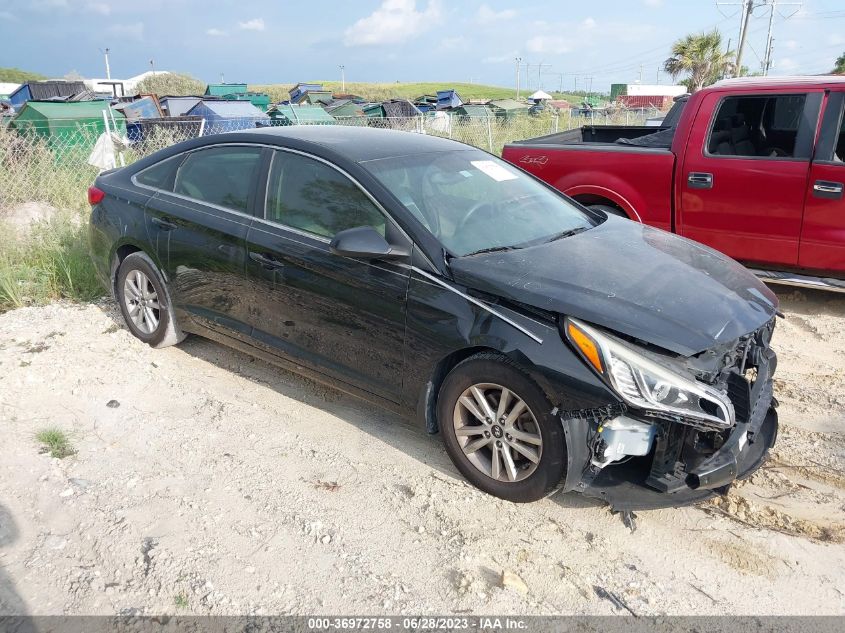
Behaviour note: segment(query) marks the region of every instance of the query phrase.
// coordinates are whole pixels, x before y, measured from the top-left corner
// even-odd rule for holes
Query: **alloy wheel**
[[[159,326],[161,315],[161,309],[156,289],[147,275],[136,268],[127,275],[124,284],[123,300],[128,315],[136,327],[144,334],[153,334]]]
[[[536,418],[524,400],[506,387],[489,383],[480,383],[471,386],[462,393],[455,405],[453,419],[454,431],[464,455],[473,466],[492,479],[504,482],[517,482],[525,479],[536,471],[542,455],[542,438]]]

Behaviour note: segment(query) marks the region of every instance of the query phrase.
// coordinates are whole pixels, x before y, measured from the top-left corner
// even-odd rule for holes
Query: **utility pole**
[[[639,76],[638,83],[642,84],[643,80],[643,74],[644,64],[640,64]]]
[[[154,77],[155,75],[155,70],[154,61],[152,58],[150,61],[151,70]]]
[[[741,76],[742,68],[741,64],[747,35],[749,21],[755,6],[754,0],[744,0],[743,5],[743,13],[741,21],[741,26],[739,36],[739,44],[735,64],[735,76]]]
[[[771,6],[771,10],[768,27],[765,57],[762,64],[763,74],[768,76],[768,71],[773,65],[773,44],[774,40],[773,33],[773,29],[775,14],[779,0],[767,0]],[[798,7],[793,14],[786,16],[781,15],[784,19],[788,19],[794,16],[801,7],[803,3],[787,2],[780,2],[780,6],[789,5]]]
[[[773,32],[773,27],[776,8],[777,0],[770,0],[771,7],[769,20],[765,55],[763,63],[763,75],[766,76],[772,64]]]
[[[111,80],[109,57],[110,49],[106,47],[104,51],[104,55],[106,74],[106,79]]]
[[[341,92],[345,94],[345,65],[339,65],[339,68],[341,72]]]
[[[522,61],[522,57],[515,57],[516,69],[516,99],[519,100],[520,96],[520,66]]]
[[[542,69],[545,67],[551,67],[551,64],[545,64],[541,61],[537,66],[538,74],[538,91],[542,89],[541,78],[542,73]]]

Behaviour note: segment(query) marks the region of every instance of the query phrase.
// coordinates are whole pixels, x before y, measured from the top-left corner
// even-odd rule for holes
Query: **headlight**
[[[648,414],[721,429],[733,427],[735,421],[733,405],[725,394],[688,376],[684,376],[684,370],[680,367],[675,370],[653,361],[626,345],[577,320],[568,318],[564,322],[565,336],[592,368],[611,385],[614,390],[627,404]]]

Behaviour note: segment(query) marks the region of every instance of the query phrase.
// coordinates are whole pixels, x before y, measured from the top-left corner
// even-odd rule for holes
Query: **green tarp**
[[[9,124],[9,129],[16,129],[20,134],[33,135],[43,138],[53,147],[69,148],[82,147],[90,150],[99,135],[105,131],[103,111],[111,109],[107,101],[62,102],[27,101]],[[125,118],[120,111],[112,111],[117,130],[122,135],[126,135]],[[112,126],[112,119],[109,115],[109,125]]]
[[[321,107],[308,105],[301,105],[279,104],[269,107],[267,113],[273,121],[273,125],[295,125],[299,123],[332,123],[336,120]]]

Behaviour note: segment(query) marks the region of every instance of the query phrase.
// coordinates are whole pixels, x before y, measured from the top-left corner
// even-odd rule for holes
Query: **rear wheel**
[[[551,413],[552,406],[539,387],[508,358],[494,354],[482,354],[470,358],[457,365],[445,378],[438,400],[438,421],[446,450],[458,470],[472,483],[485,492],[514,502],[527,502],[540,499],[561,481],[565,459],[565,442],[560,424]]]
[[[116,279],[116,296],[125,321],[133,335],[153,347],[159,348],[175,344],[185,338],[175,321],[166,285],[152,260],[144,252],[136,252],[128,255],[121,263],[118,269]]]

